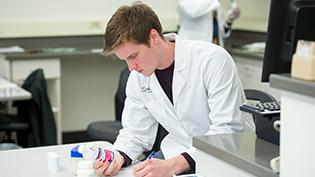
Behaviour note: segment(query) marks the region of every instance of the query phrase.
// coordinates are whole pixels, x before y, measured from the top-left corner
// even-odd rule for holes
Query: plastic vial
[[[93,166],[93,162],[92,162],[88,160],[82,160],[78,162],[78,164],[77,177],[95,177],[95,174]]]
[[[60,171],[59,170],[59,161],[60,155],[56,152],[48,152],[47,155],[47,160],[48,170],[53,173],[56,172]]]
[[[71,157],[71,170],[72,174],[77,175],[78,163],[78,162],[83,160],[83,156],[79,151],[78,153],[78,149],[79,145],[75,146],[73,149],[72,147],[70,155]]]
[[[87,160],[93,161],[98,160],[103,162],[107,161],[111,162],[114,158],[115,156],[114,151],[110,150],[109,148],[107,149],[96,146],[98,145],[92,144],[88,144],[86,145],[80,145],[78,149],[79,152],[82,153],[84,159]]]

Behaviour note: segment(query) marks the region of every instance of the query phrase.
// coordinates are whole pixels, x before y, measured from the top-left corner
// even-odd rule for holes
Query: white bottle
[[[48,152],[47,155],[47,160],[48,170],[53,173],[58,172],[59,170],[59,161],[60,155],[56,152]]]
[[[75,147],[71,149],[70,153],[71,161],[71,167],[72,175],[73,173],[76,177],[77,173],[78,165],[79,161],[83,160],[83,155],[79,152],[78,151],[79,145],[75,146]]]
[[[83,145],[80,145],[78,149],[79,152],[82,153],[84,159],[87,160],[93,161],[98,160],[103,162],[107,161],[111,162],[115,157],[115,153],[117,153],[116,151],[112,151],[111,148],[102,148],[94,144],[87,144]]]
[[[77,177],[95,177],[95,174],[93,166],[93,162],[92,162],[88,160],[82,160],[78,162],[78,164]]]

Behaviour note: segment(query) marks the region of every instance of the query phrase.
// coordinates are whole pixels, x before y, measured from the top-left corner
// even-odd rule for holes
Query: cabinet
[[[279,74],[270,76],[271,86],[281,90],[281,113],[280,118],[281,122],[280,145],[280,177],[295,177],[299,176],[308,177],[314,177],[314,154],[315,138],[314,127],[315,121],[314,117],[315,111],[315,82],[292,78],[289,74],[285,74],[277,75]]]
[[[56,124],[57,132],[57,143],[60,144],[62,143],[61,111],[61,107],[60,82],[61,73],[60,64],[60,59],[56,58],[42,59],[38,59],[16,60],[6,60],[5,57],[0,57],[1,72],[0,74],[6,78],[20,85],[27,77],[30,73],[39,68],[43,69],[47,85],[47,91],[50,101],[54,115]]]
[[[229,177],[233,176],[242,177],[255,177],[255,176],[244,171],[228,163],[221,160],[202,151],[197,149],[196,152],[195,159],[197,163],[196,168],[196,173],[206,177],[212,176]]]
[[[223,177],[255,177],[279,177],[279,175],[270,168],[270,160],[279,155],[279,148],[278,146],[257,138],[253,132],[237,132],[239,133],[211,135],[194,137],[193,138],[193,145],[196,149],[194,156],[196,164],[196,173],[208,177],[214,177],[218,176]]]

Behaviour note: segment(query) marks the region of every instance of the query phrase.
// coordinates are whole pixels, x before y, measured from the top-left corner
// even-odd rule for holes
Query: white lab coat
[[[242,113],[239,109],[240,105],[245,102],[245,98],[242,86],[234,63],[230,55],[221,47],[208,42],[198,41],[185,41],[176,36],[175,49],[175,59],[173,79],[173,104],[172,104],[160,85],[155,73],[148,77],[134,71],[131,72],[127,83],[126,92],[127,96],[122,117],[123,128],[120,132],[114,145],[115,148],[124,152],[132,159],[136,158],[144,151],[150,150],[155,140],[158,122],[170,133],[162,140],[161,149],[166,159],[170,158],[185,151],[193,157],[195,151],[192,147],[192,136],[220,134],[242,131],[243,127],[241,120]],[[170,34],[167,38],[175,38],[175,34]]]
[[[224,32],[224,20],[222,19],[220,3],[219,0],[178,0],[178,4],[177,8],[179,16],[180,26],[178,34],[184,39],[209,41],[212,42],[213,36],[213,11],[217,10],[217,17],[219,30],[218,35],[220,45],[223,46],[223,38],[228,37],[230,32]]]

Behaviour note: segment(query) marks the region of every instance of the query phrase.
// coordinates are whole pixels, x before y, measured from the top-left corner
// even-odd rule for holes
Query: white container
[[[84,145],[80,145],[78,149],[78,151],[82,154],[84,159],[87,160],[93,161],[98,160],[103,162],[107,161],[111,162],[115,157],[115,154],[113,154],[118,152],[116,151],[111,150],[111,148],[102,148],[94,144],[86,144]]]
[[[315,80],[315,42],[313,41],[298,40],[296,51],[296,52],[293,56],[292,61],[291,72],[291,76],[297,78],[311,81]]]
[[[93,162],[86,160],[82,160],[78,162],[78,164],[77,177],[95,177],[95,174],[93,166]]]
[[[73,148],[72,149],[70,153],[71,161],[71,171],[73,175],[77,175],[78,165],[79,161],[82,161],[83,159],[83,157],[81,153],[77,151],[79,150],[78,149],[79,145],[78,145]]]
[[[59,171],[59,161],[60,155],[56,152],[48,152],[47,155],[47,162],[48,170],[53,173],[54,173]]]

